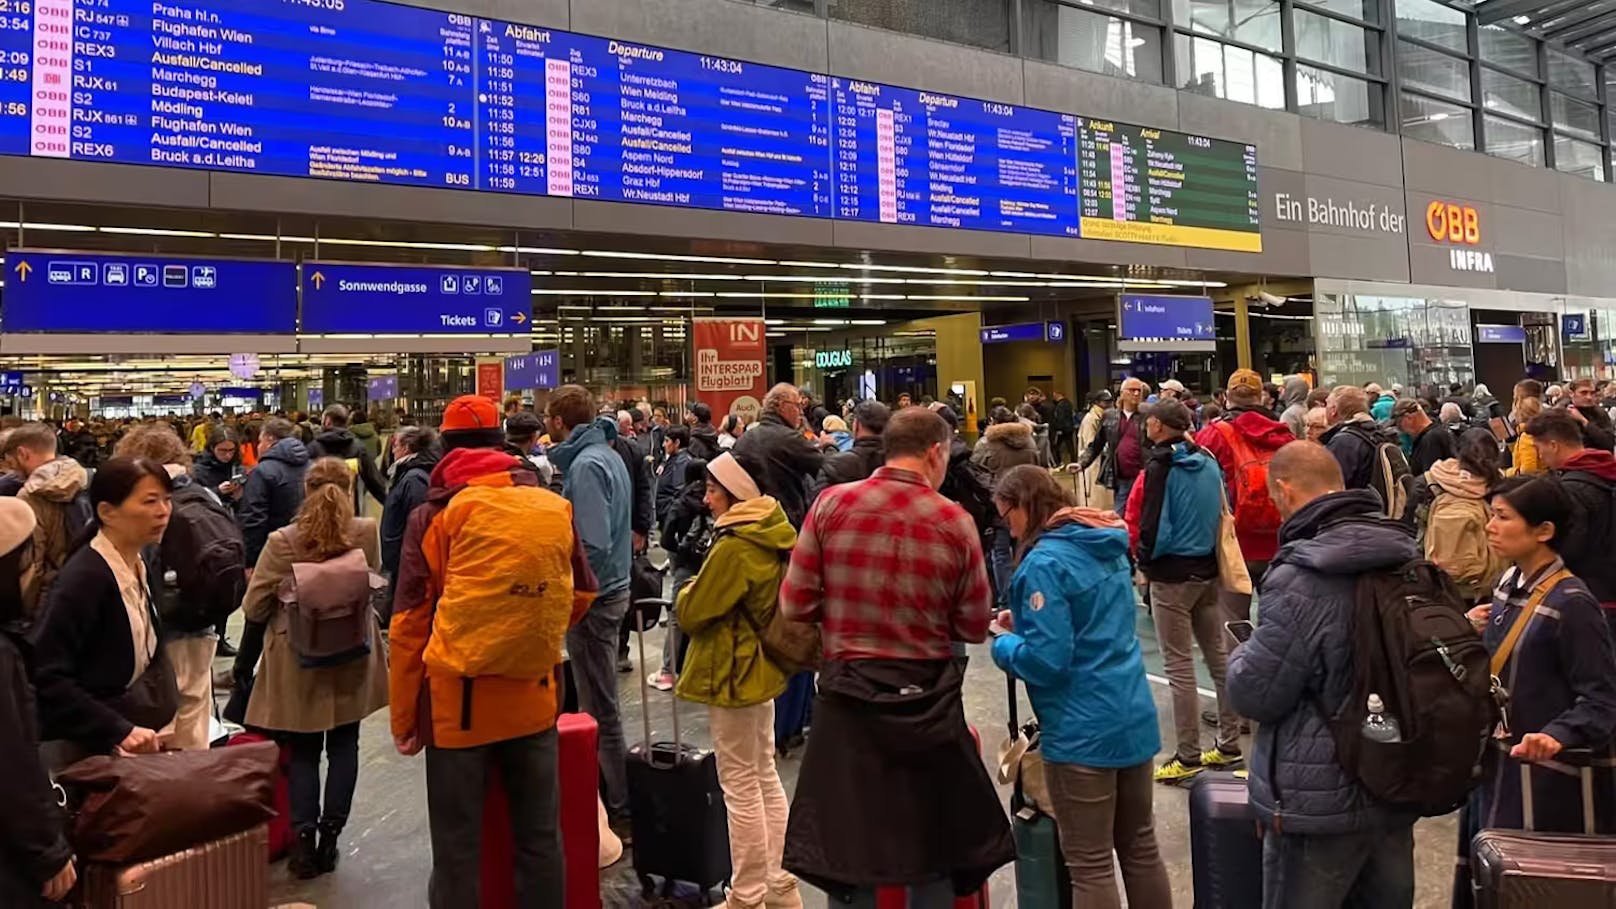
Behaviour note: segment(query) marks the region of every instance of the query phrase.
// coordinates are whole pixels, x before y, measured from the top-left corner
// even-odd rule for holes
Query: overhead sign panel
[[[1476,343],[1496,343],[1519,344],[1527,341],[1524,326],[1503,324],[1498,325],[1490,324],[1476,324]]]
[[[983,327],[980,331],[980,339],[982,344],[1030,341],[1035,342],[1042,342],[1047,340],[1048,323],[1039,322]]]
[[[301,333],[307,334],[429,334],[506,335],[527,333],[531,298],[530,273],[524,269],[482,269],[458,267],[388,265],[309,261],[301,267],[302,301]]]
[[[1212,300],[1207,297],[1121,294],[1119,305],[1119,338],[1128,340],[1216,341]]]
[[[0,153],[702,208],[718,210],[1258,250],[1256,150],[1250,145],[973,98],[949,95],[375,0],[196,0],[182,4],[116,0],[33,0],[5,5],[0,30]]]
[[[554,348],[506,358],[504,362],[504,385],[511,390],[540,389],[552,389],[560,386],[560,352]]]
[[[244,334],[286,334],[294,331],[296,307],[295,264],[283,261],[214,259],[15,249],[5,253],[6,278],[0,324],[9,333]]]

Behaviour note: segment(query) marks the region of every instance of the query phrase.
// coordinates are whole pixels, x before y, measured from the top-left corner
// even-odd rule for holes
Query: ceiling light
[[[529,292],[533,295],[590,297],[590,296],[611,297],[640,297],[657,296],[657,292],[648,290],[588,289],[572,289],[534,288]]]
[[[840,266],[845,269],[887,271],[909,273],[963,275],[970,276],[989,276],[989,272],[984,270],[915,266],[907,266],[853,263],[847,263]]]
[[[845,284],[903,284],[906,280],[899,278],[862,276],[858,277],[838,277],[830,279],[816,275],[748,275],[744,276],[744,280],[764,282],[803,282]]]
[[[812,319],[812,325],[841,326],[849,324],[847,320],[840,319],[820,318]]]
[[[733,274],[666,273],[618,272],[600,272],[587,271],[579,273],[581,277],[592,278],[612,278],[635,279],[668,280],[722,280],[733,281],[742,280],[741,276]]]
[[[786,320],[780,319],[765,319],[764,322],[766,326],[778,326],[786,324]]]
[[[1517,25],[1524,26],[1530,24],[1531,20],[1530,16],[1522,14],[1514,17],[1512,21]]]
[[[100,229],[96,226],[72,224],[27,222],[19,226],[28,229],[63,232],[96,232]],[[0,227],[16,227],[20,225],[13,222],[0,222]]]
[[[714,292],[696,291],[662,291],[657,294],[661,297],[672,298],[713,298]]]
[[[1024,296],[984,296],[962,295],[907,295],[906,299],[912,301],[963,302],[1028,302],[1031,298]]]
[[[764,292],[718,292],[713,295],[719,298],[748,299],[820,299],[824,295],[812,293]]]
[[[1228,286],[1226,282],[1211,280],[1155,279],[1154,283],[1177,287],[1214,288],[1224,288]],[[1128,282],[1130,286],[1136,286],[1134,282]]]
[[[314,237],[292,236],[282,236],[255,234],[222,233],[218,236],[223,239],[270,242],[288,242],[311,243],[317,242]]]
[[[855,319],[849,321],[849,325],[860,326],[882,326],[886,324],[886,320],[880,319]]]
[[[859,294],[858,299],[862,301],[899,301],[907,299],[905,295],[901,294]]]
[[[789,260],[780,260],[774,264],[784,267],[799,267],[814,268],[835,269],[843,266],[839,263],[809,261]]]
[[[348,238],[317,238],[314,242],[332,245],[391,248],[423,249],[449,251],[491,252],[496,251],[495,247],[482,244],[469,244],[411,241],[390,241]]]
[[[500,246],[495,248],[497,252],[548,255],[579,255],[580,251],[568,249],[515,246]]]
[[[746,265],[776,265],[775,260],[769,259],[740,258],[709,256],[599,250],[583,250],[580,255],[591,257],[644,260]]]
[[[101,232],[116,234],[208,238],[213,238],[218,235],[212,232],[132,227],[115,227],[105,226],[100,228]]]

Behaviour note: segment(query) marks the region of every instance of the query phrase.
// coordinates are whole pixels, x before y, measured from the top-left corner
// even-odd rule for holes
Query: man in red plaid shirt
[[[894,412],[883,434],[886,464],[864,481],[832,487],[821,494],[808,511],[778,598],[786,618],[821,625],[825,660],[786,840],[786,870],[857,907],[874,906],[876,886],[908,885],[911,905],[948,905],[954,894],[974,893],[995,869],[1015,859],[1008,823],[965,721],[961,693],[963,670],[951,653],[955,642],[979,643],[986,637],[993,601],[976,525],[965,509],[936,492],[947,472],[952,431],[941,417],[922,408]]]

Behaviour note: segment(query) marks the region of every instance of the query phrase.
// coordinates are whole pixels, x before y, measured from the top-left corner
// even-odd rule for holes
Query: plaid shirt
[[[787,618],[821,624],[826,659],[948,659],[953,641],[981,642],[986,636],[993,601],[978,534],[972,519],[962,507],[940,495],[917,473],[883,466],[868,480],[833,487],[822,493],[808,512],[778,598]]]

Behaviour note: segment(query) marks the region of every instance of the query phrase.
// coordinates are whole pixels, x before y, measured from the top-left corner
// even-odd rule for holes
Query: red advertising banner
[[[711,407],[716,420],[724,414],[735,413],[750,423],[758,418],[767,386],[766,370],[767,352],[765,322],[760,318],[699,318],[692,321],[695,398]]]
[[[477,363],[476,381],[477,395],[489,398],[497,403],[501,401],[503,393],[504,366],[502,361],[496,360],[491,362],[481,362]]]

